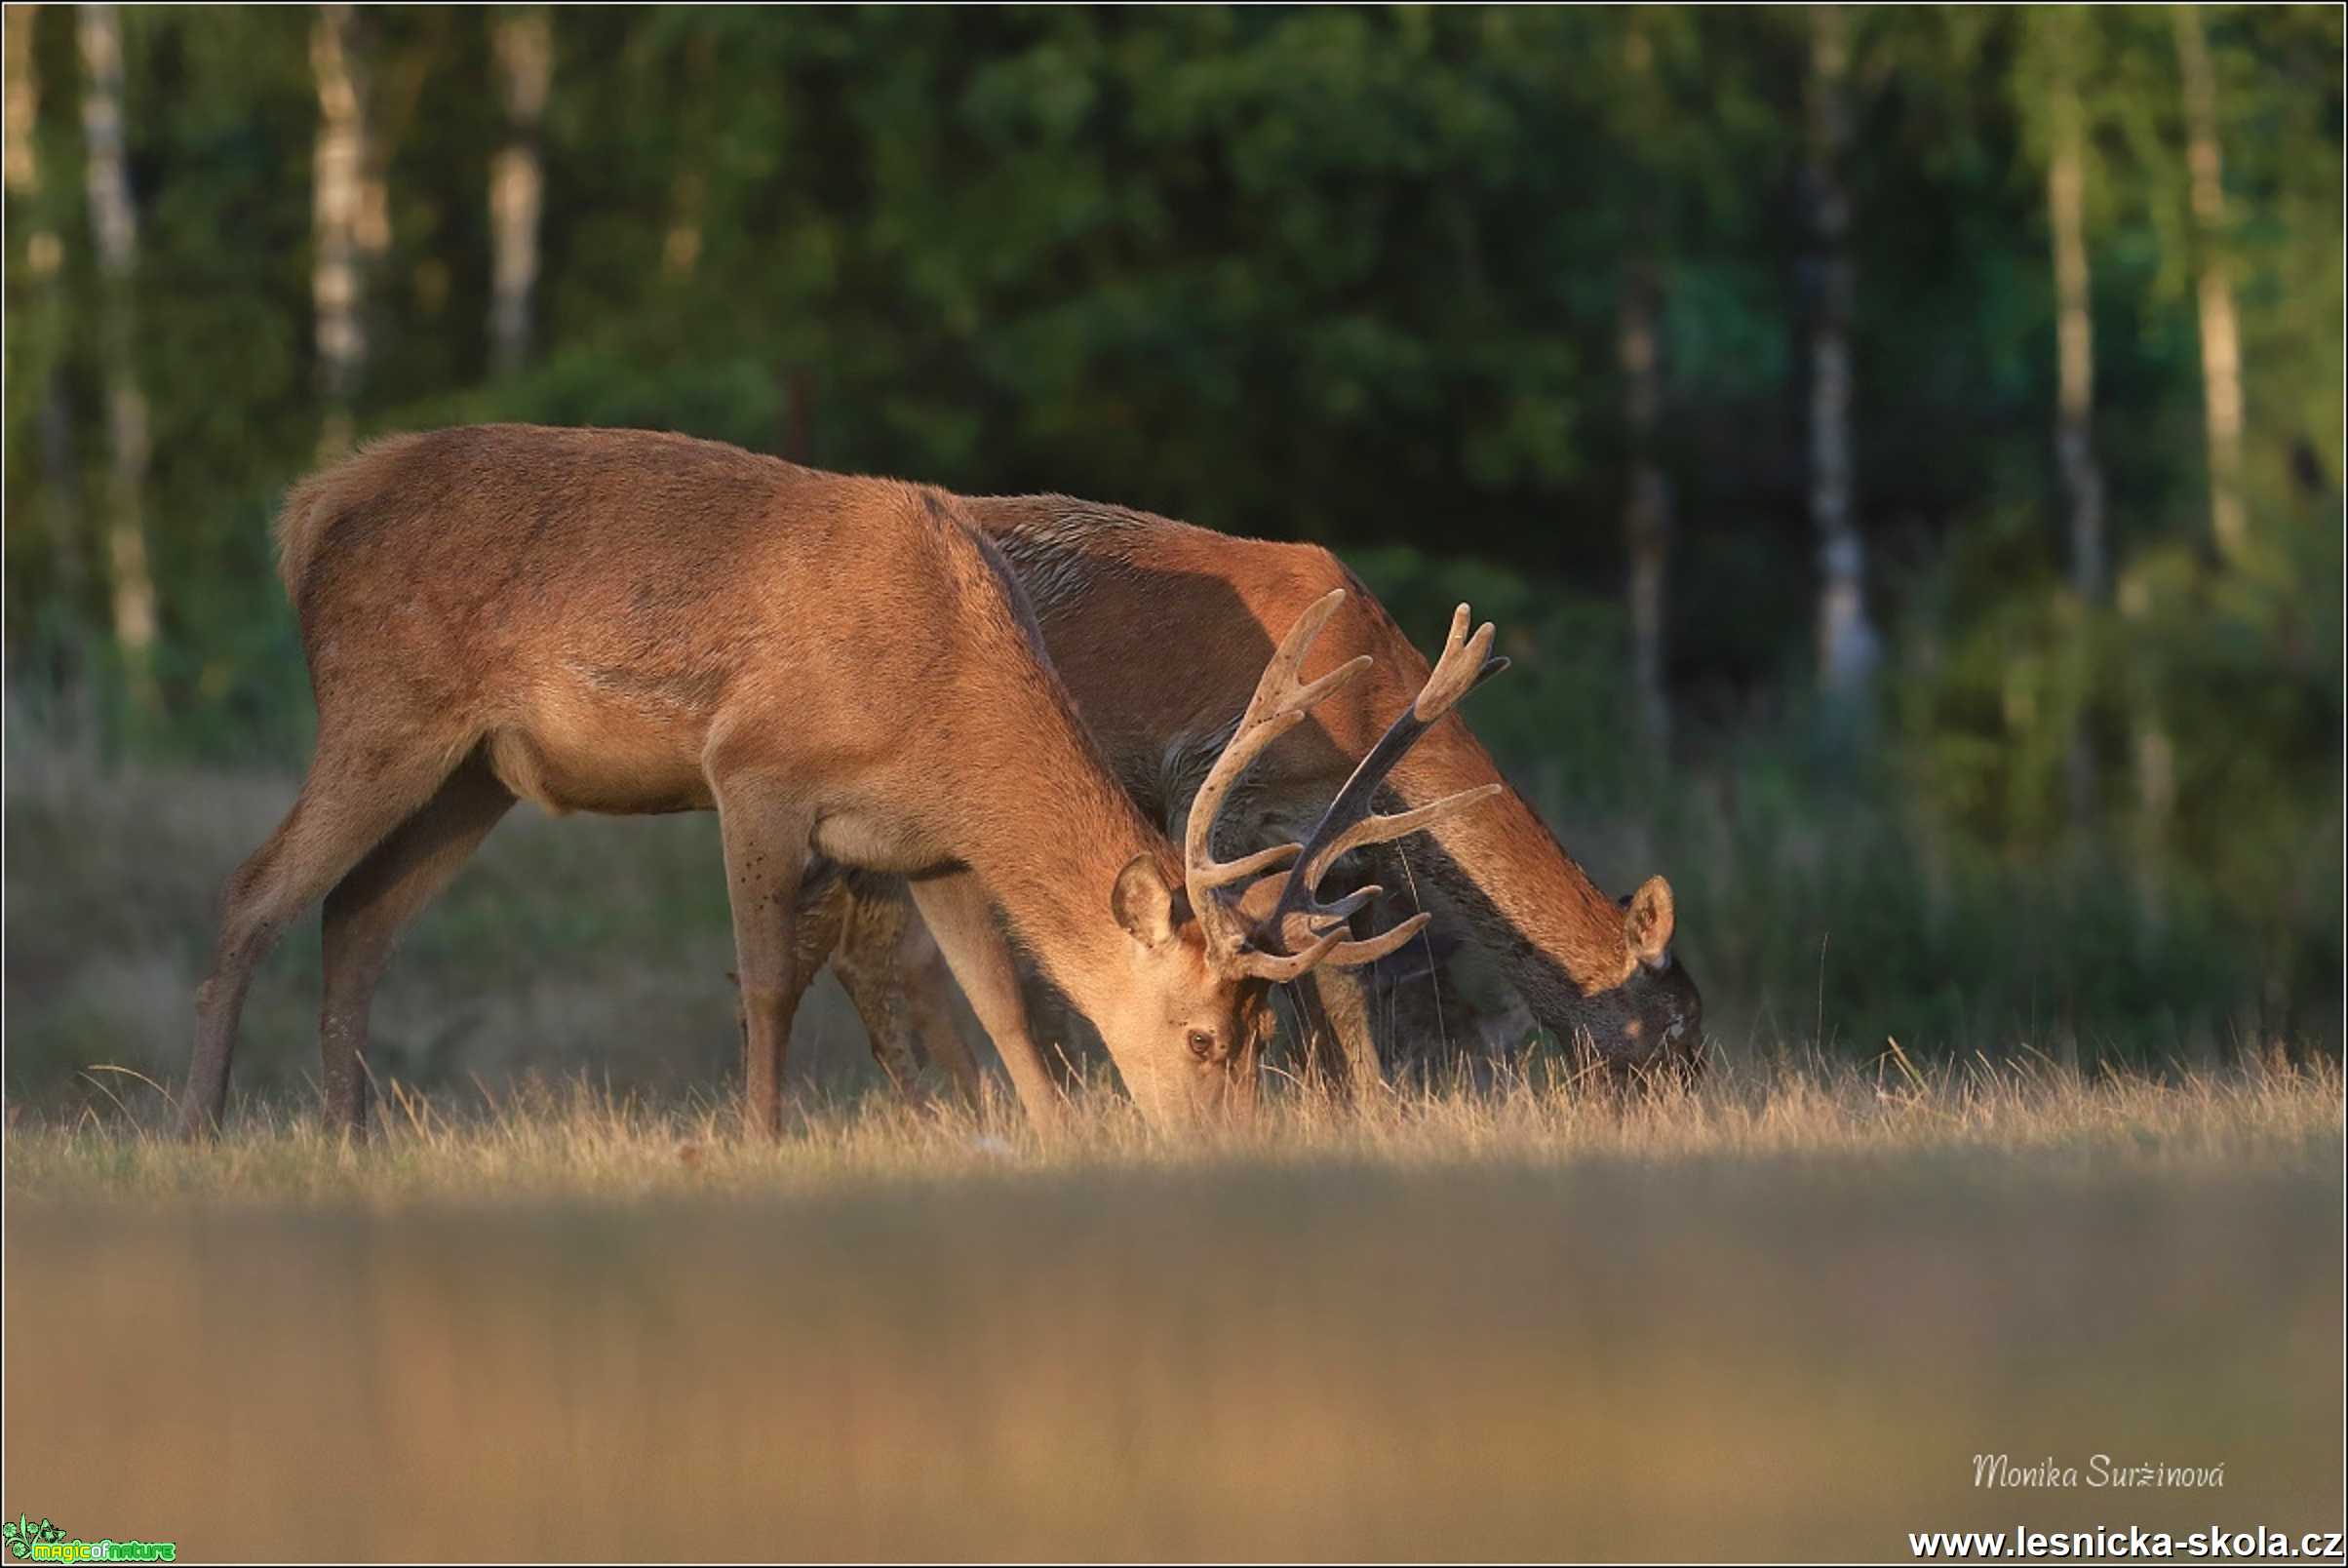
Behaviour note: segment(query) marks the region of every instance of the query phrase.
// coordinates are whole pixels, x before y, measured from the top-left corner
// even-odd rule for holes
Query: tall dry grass
[[[382,1203],[797,1192],[885,1178],[945,1182],[974,1175],[1232,1166],[1568,1167],[1588,1163],[1657,1164],[1793,1156],[1860,1162],[2027,1156],[2029,1170],[2322,1170],[2337,1164],[2342,1131],[2342,1074],[2336,1062],[2264,1056],[2225,1070],[2166,1076],[2080,1073],[2041,1059],[1917,1066],[1890,1052],[1873,1066],[1794,1054],[1718,1067],[1701,1087],[1610,1093],[1542,1057],[1352,1104],[1295,1085],[1275,1089],[1253,1127],[1175,1140],[1152,1134],[1107,1077],[1078,1087],[1066,1135],[1038,1142],[1008,1096],[994,1092],[984,1107],[911,1106],[888,1094],[800,1097],[788,1136],[776,1143],[738,1137],[731,1104],[704,1093],[661,1103],[576,1078],[432,1093],[385,1079],[375,1146],[354,1153],[299,1103],[248,1103],[217,1145],[189,1145],[172,1136],[164,1085],[130,1072],[98,1076],[108,1109],[21,1124],[7,1142],[7,1193],[19,1205],[95,1199]]]

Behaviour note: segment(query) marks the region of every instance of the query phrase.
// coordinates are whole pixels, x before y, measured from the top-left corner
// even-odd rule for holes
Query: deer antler
[[[1469,607],[1459,605],[1443,653],[1419,694],[1353,771],[1304,843],[1282,844],[1228,862],[1215,862],[1209,849],[1214,822],[1230,790],[1258,754],[1305,720],[1310,708],[1372,662],[1362,654],[1308,686],[1295,679],[1312,641],[1347,596],[1335,589],[1301,614],[1268,666],[1253,698],[1192,804],[1186,836],[1186,881],[1192,903],[1219,964],[1276,983],[1293,980],[1319,963],[1361,965],[1395,950],[1424,928],[1429,918],[1423,912],[1374,939],[1347,942],[1345,921],[1381,890],[1374,885],[1326,904],[1317,899],[1317,885],[1333,861],[1353,848],[1418,832],[1500,791],[1498,783],[1469,789],[1408,811],[1380,815],[1369,810],[1377,791],[1413,744],[1480,682],[1506,668],[1508,660],[1488,655],[1495,630],[1488,622],[1468,638]],[[1294,860],[1268,918],[1252,921],[1223,887]],[[1286,952],[1272,952],[1265,938]]]
[[[1305,720],[1311,707],[1373,662],[1361,654],[1311,685],[1299,685],[1298,674],[1314,639],[1347,596],[1341,588],[1322,597],[1300,615],[1270,661],[1232,736],[1194,798],[1185,833],[1185,880],[1193,910],[1208,939],[1209,952],[1222,962],[1270,979],[1257,960],[1272,957],[1248,951],[1249,929],[1222,888],[1281,865],[1304,850],[1301,843],[1278,845],[1224,863],[1212,858],[1212,829],[1227,796],[1239,777],[1264,750]]]
[[[1328,904],[1317,900],[1318,883],[1337,859],[1358,846],[1390,841],[1427,828],[1502,791],[1498,783],[1474,787],[1401,813],[1378,814],[1370,810],[1378,789],[1416,742],[1475,686],[1507,667],[1508,659],[1489,654],[1496,629],[1487,621],[1469,637],[1470,607],[1457,606],[1444,649],[1418,696],[1360,763],[1306,841],[1295,867],[1263,928],[1278,934],[1284,947],[1344,929],[1342,922],[1382,891],[1374,884]],[[1347,966],[1368,963],[1400,948],[1428,924],[1431,917],[1421,912],[1375,938],[1341,942],[1327,950],[1321,961]]]

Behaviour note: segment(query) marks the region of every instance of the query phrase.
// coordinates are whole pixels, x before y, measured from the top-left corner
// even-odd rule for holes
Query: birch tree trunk
[[[137,213],[128,178],[125,131],[123,48],[120,15],[112,4],[92,4],[77,11],[78,38],[85,75],[82,114],[87,162],[87,199],[102,297],[101,356],[107,396],[111,464],[104,506],[112,626],[132,697],[144,710],[159,706],[153,665],[159,614],[142,515],[143,492],[150,454],[149,409],[136,367]]]
[[[2191,205],[2196,238],[2197,291],[2213,538],[2222,559],[2237,559],[2247,541],[2247,520],[2241,483],[2244,408],[2239,334],[2225,246],[2225,208],[2214,80],[2198,7],[2187,3],[2172,10],[2187,123]]]
[[[2073,588],[2084,602],[2100,602],[2106,581],[2103,477],[2093,446],[2094,356],[2091,267],[2086,238],[2084,131],[2076,88],[2067,76],[2057,83],[2050,108],[2053,137],[2048,173],[2048,196],[2057,311],[2058,378],[2055,448],[2068,509],[2069,556]]]
[[[355,9],[347,4],[321,5],[312,29],[311,58],[320,109],[313,172],[313,221],[315,245],[313,287],[319,389],[324,406],[320,441],[321,458],[338,455],[351,446],[355,427],[354,404],[364,380],[369,344],[365,312],[368,275],[389,244],[387,190],[371,143],[366,87]]]
[[[0,154],[0,171],[9,198],[25,205],[39,196],[40,184],[35,136],[39,109],[39,82],[33,57],[33,38],[40,8],[37,4],[12,4],[5,6],[5,152]]]
[[[1849,332],[1856,278],[1849,251],[1850,204],[1842,170],[1848,137],[1849,48],[1844,14],[1836,5],[1812,6],[1810,68],[1806,85],[1808,216],[1812,242],[1813,303],[1810,335],[1810,506],[1820,548],[1820,581],[1817,631],[1821,688],[1846,722],[1860,712],[1880,647],[1865,605],[1863,543],[1855,523],[1853,499],[1852,369]]]
[[[2093,445],[2094,355],[2091,274],[2085,216],[2086,140],[2071,35],[2077,13],[2040,13],[2050,59],[2047,110],[2049,134],[2047,191],[2056,299],[2058,376],[2054,446],[2068,515],[2070,573],[2074,592],[2085,608],[2101,604],[2106,579],[2103,478]],[[2095,762],[2089,734],[2075,718],[2066,760],[2073,824],[2084,825],[2093,813]]]
[[[495,23],[494,42],[502,97],[508,123],[508,140],[493,157],[490,181],[490,212],[493,257],[489,328],[493,365],[500,373],[513,372],[527,360],[531,345],[533,290],[539,267],[538,242],[543,200],[540,130],[551,86],[552,49],[550,17],[544,7],[530,7],[505,15]]]

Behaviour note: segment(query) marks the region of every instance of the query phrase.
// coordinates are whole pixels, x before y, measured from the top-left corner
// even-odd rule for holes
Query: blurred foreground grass
[[[96,1535],[178,1540],[185,1555],[422,1557],[1898,1556],[1911,1528],[2338,1527],[2341,1451],[2341,1078],[2269,1061],[2200,1078],[2087,1078],[2054,1069],[1874,1073],[1798,1063],[1736,1068],[1699,1092],[1624,1104],[1543,1081],[1394,1099],[1357,1116],[1293,1096],[1248,1137],[1179,1145],[1147,1137],[1114,1096],[1094,1096],[1066,1143],[1038,1149],[1006,1112],[918,1115],[883,1101],[814,1107],[778,1146],[735,1140],[719,1107],[661,1110],[581,1089],[530,1091],[490,1104],[397,1097],[378,1147],[348,1155],[303,1115],[251,1108],[217,1148],[183,1149],[127,1117],[18,1128],[7,1137],[6,1504]],[[2225,1467],[2220,1490],[1987,1491],[1973,1485],[1977,1454]]]

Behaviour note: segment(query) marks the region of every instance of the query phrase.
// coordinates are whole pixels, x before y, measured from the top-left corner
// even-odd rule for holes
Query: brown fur
[[[280,830],[230,880],[215,964],[202,989],[187,1117],[199,1129],[221,1114],[240,1003],[253,964],[303,906],[327,898],[326,1081],[335,1114],[365,1126],[365,1008],[397,929],[429,900],[517,797],[553,810],[721,812],[750,1042],[748,1094],[754,1123],[777,1123],[782,1039],[804,983],[791,921],[810,848],[839,863],[912,877],[932,928],[973,925],[991,898],[1059,982],[1100,1020],[1144,1108],[1172,1116],[1220,1095],[1217,1075],[1239,1078],[1244,989],[1213,973],[1194,922],[1182,921],[1170,891],[1147,941],[1112,921],[1113,888],[1181,888],[1181,855],[1119,790],[1035,643],[1025,610],[954,496],[894,481],[827,475],[717,444],[649,432],[482,426],[390,438],[294,487],[280,523],[281,570],[298,615],[319,713],[318,748],[300,797]]]
[[[1303,674],[1312,678],[1360,653],[1372,666],[1257,762],[1227,817],[1253,843],[1298,833],[1427,679],[1428,665],[1374,597],[1324,548],[1229,536],[1150,514],[1055,495],[964,498],[969,516],[1009,557],[1036,608],[1052,659],[1115,772],[1150,815],[1178,829],[1199,781],[1251,690],[1268,650],[1305,607],[1337,586],[1350,595],[1318,641]],[[1624,906],[1604,895],[1514,790],[1447,821],[1369,873],[1391,889],[1415,891],[1443,928],[1486,950],[1543,1025],[1620,1063],[1695,1056],[1701,1038],[1701,1001],[1670,954],[1669,888],[1656,878],[1639,894],[1641,951],[1633,952]],[[1457,713],[1443,719],[1392,773],[1389,789],[1410,806],[1505,778]],[[1358,998],[1332,997],[1329,1014],[1364,1017]],[[1344,974],[1316,970],[1311,982],[1327,994],[1350,984]],[[1158,679],[1179,641],[1181,678]],[[1364,1043],[1346,1046],[1359,1072]]]

